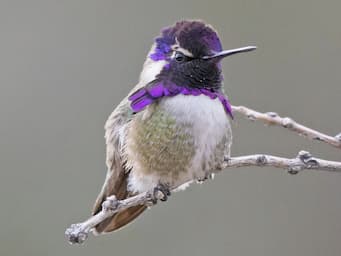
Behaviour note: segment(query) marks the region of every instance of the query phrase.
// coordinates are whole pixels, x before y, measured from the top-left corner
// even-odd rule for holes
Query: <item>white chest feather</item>
[[[217,99],[212,100],[207,96],[203,95],[195,96],[179,95],[174,97],[168,98],[163,101],[165,108],[175,116],[179,122],[186,122],[192,124],[193,134],[199,144],[205,142],[209,144],[216,144],[217,140],[225,133],[229,125],[228,117],[220,101]],[[213,137],[209,139],[205,139],[210,135],[213,135]]]
[[[168,184],[173,188],[177,187],[187,182],[198,179],[203,179],[211,170],[212,166],[219,165],[223,159],[225,153],[228,154],[232,137],[229,119],[221,103],[218,99],[213,100],[204,95],[195,96],[183,95],[176,96],[162,99],[160,103],[161,107],[175,118],[177,124],[181,126],[186,124],[188,131],[194,139],[195,152],[189,163],[187,170],[183,172],[175,179],[170,176],[160,176],[160,174],[151,170],[151,173],[147,175],[139,171],[139,164],[135,163],[129,178],[129,190],[136,192],[140,192],[147,191],[158,185],[159,182]],[[216,155],[219,144],[222,149]]]
[[[221,102],[217,99],[213,100],[206,96],[205,95],[193,96],[178,95],[178,96],[167,99],[164,102],[166,108],[176,116],[179,122],[191,123],[192,134],[195,140],[196,152],[195,156],[194,156],[191,170],[199,174],[202,170],[202,162],[209,161],[217,146],[225,135],[231,137],[231,130],[229,120]]]

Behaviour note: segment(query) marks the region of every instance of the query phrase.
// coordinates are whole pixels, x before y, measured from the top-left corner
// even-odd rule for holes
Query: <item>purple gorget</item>
[[[146,86],[136,91],[132,94],[128,98],[131,103],[131,107],[134,112],[139,112],[149,105],[156,101],[162,97],[168,97],[175,96],[179,94],[186,95],[194,95],[192,96],[205,95],[213,99],[218,98],[222,104],[224,108],[226,113],[233,119],[233,117],[231,105],[228,100],[223,93],[215,91],[211,89],[201,88],[202,89],[196,88],[189,88],[178,86],[173,83],[156,82],[157,83]]]

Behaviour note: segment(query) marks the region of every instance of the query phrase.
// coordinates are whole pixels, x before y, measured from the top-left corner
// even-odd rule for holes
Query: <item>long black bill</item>
[[[244,47],[233,49],[222,51],[210,56],[203,56],[202,59],[209,60],[214,60],[212,59],[219,60],[223,58],[234,54],[251,51],[255,50],[258,47],[254,46],[248,46]]]

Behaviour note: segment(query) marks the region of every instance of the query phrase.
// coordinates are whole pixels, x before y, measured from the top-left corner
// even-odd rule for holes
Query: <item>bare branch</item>
[[[313,157],[309,152],[301,151],[296,157],[292,159],[269,155],[262,154],[234,157],[225,160],[224,164],[222,165],[222,169],[226,168],[255,166],[268,167],[273,167],[287,170],[291,174],[296,174],[300,171],[305,170],[316,170],[336,172],[341,172],[341,162],[329,161]],[[110,217],[117,212],[121,211],[130,207],[143,204],[150,205],[152,198],[151,193],[142,193],[124,200],[117,200],[115,196],[108,197],[102,205],[102,211],[101,211],[84,222],[72,225],[66,230],[65,234],[69,242],[73,244],[78,243],[83,243],[87,238],[89,233],[97,224]]]
[[[246,107],[242,106],[232,106],[233,111],[244,115],[252,121],[257,120],[261,121],[269,125],[274,125],[281,126],[295,132],[308,138],[312,140],[316,140],[324,142],[334,147],[341,149],[341,133],[333,137],[322,133],[300,124],[296,122],[292,119],[288,117],[281,117],[276,113],[272,112],[262,113]]]
[[[221,168],[242,167],[256,166],[263,167],[273,167],[287,170],[291,174],[297,174],[299,171],[311,169],[312,170],[316,170],[334,172],[341,172],[341,162],[331,161],[321,159],[313,157],[309,152],[304,151],[300,151],[297,156],[298,157],[292,159],[269,155],[262,154],[250,155],[246,156],[234,157],[227,159],[226,160]]]
[[[145,192],[132,197],[130,197],[124,200],[117,200],[115,195],[108,197],[102,204],[102,210],[82,223],[72,224],[65,232],[68,241],[72,244],[76,243],[81,244],[87,239],[89,232],[91,232],[93,228],[104,220],[112,216],[116,213],[133,206],[140,205],[146,205],[151,206],[155,199],[153,194],[149,192]],[[156,195],[159,200],[163,195]]]

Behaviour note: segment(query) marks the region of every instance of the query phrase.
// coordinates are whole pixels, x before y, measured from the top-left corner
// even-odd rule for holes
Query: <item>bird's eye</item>
[[[177,62],[184,62],[186,60],[186,56],[184,54],[180,52],[176,52],[174,58]]]

